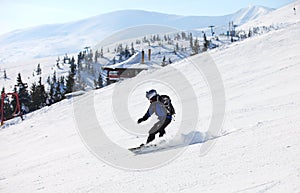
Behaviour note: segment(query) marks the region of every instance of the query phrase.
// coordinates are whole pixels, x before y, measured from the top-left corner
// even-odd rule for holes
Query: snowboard
[[[140,146],[127,149],[135,154],[144,154],[158,152],[174,149],[184,147],[186,146],[181,144],[179,145],[172,145],[167,143],[165,144],[155,144]]]
[[[156,145],[151,144],[153,145],[147,145],[141,146],[130,148],[128,150],[134,153],[139,154],[145,153],[157,150],[158,148],[159,147],[155,144]]]

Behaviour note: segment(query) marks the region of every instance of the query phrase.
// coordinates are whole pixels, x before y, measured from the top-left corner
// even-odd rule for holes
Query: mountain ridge
[[[14,56],[14,51],[25,52],[35,49],[40,45],[40,49],[28,57],[35,58],[47,52],[48,56],[62,54],[67,52],[76,53],[86,46],[91,46],[95,45],[110,35],[117,31],[131,27],[143,25],[160,25],[167,26],[181,30],[188,30],[204,28],[211,25],[217,26],[222,25],[227,26],[228,22],[233,20],[234,21],[246,22],[253,17],[260,15],[266,14],[272,11],[274,9],[264,8],[257,6],[266,11],[255,13],[255,11],[250,12],[250,17],[248,9],[241,9],[235,13],[223,16],[184,16],[139,10],[123,10],[102,14],[81,20],[58,24],[47,24],[13,31],[0,36],[0,44],[2,45],[0,49],[0,55],[4,58],[0,58],[1,63],[8,61],[7,55]],[[254,9],[258,10],[256,5]],[[18,44],[21,42],[23,43],[22,45]]]
[[[223,17],[228,18],[232,16],[234,19],[238,18],[233,16],[237,14],[242,15],[244,14],[241,14],[245,11],[249,12],[249,7],[241,9],[234,13],[220,16],[197,16],[193,15],[187,16],[172,14],[158,12],[152,11],[148,11],[136,9],[132,9],[120,10],[102,14],[79,20],[63,23],[45,24],[16,30],[0,35],[0,41],[2,38],[2,36],[7,36],[11,34],[15,34],[14,35],[28,31],[30,32],[49,27],[56,27],[60,29],[69,27],[73,25],[77,25],[83,28],[83,25],[87,25],[86,23],[90,21],[95,23],[101,19],[104,20],[111,18],[113,20],[117,19],[122,22],[126,17],[130,18],[134,18],[143,15],[148,16],[152,16],[152,17],[143,18],[142,20],[136,20],[134,24],[138,23],[141,21],[143,21],[143,24],[147,23],[147,25],[149,21],[156,21],[156,23],[149,23],[150,24],[156,24],[158,20],[163,23],[174,20],[177,22],[182,20],[184,21],[188,19],[211,19],[214,23],[214,18],[218,19]],[[273,11],[274,9],[261,6],[255,6],[250,6],[250,9],[263,9],[265,13],[263,14]],[[157,17],[159,19],[153,20],[153,16]],[[186,25],[183,30],[188,30]],[[172,28],[177,26],[172,26],[172,22],[171,24]],[[240,19],[243,20],[245,23],[245,19]],[[192,26],[191,28],[196,28]],[[162,20],[162,16],[164,17]]]

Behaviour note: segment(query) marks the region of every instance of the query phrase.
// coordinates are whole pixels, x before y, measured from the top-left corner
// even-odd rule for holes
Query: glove
[[[137,123],[139,124],[145,120],[143,118],[139,118],[141,119],[138,119]]]

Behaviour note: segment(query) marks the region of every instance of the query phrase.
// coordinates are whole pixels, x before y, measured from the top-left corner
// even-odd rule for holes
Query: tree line
[[[74,57],[70,58],[66,55],[64,58],[63,64],[69,64],[69,71],[66,77],[65,76],[57,77],[56,71],[54,71],[53,75],[48,77],[44,84],[41,76],[42,74],[42,69],[39,63],[37,67],[31,76],[40,76],[37,82],[33,82],[30,86],[23,81],[21,73],[18,73],[15,85],[12,92],[14,92],[18,94],[22,112],[24,114],[40,109],[46,106],[49,106],[62,100],[65,99],[67,94],[76,91],[80,90],[84,90],[86,86],[80,76],[80,71],[87,71],[89,62],[88,61],[87,54],[79,52],[78,57],[78,61],[76,65]],[[4,117],[11,117],[16,107],[16,97],[6,97],[4,100]],[[97,78],[96,77],[94,83],[95,85],[95,90],[103,87],[102,77],[100,73]],[[5,69],[3,78],[8,79],[7,74]],[[2,94],[7,92],[3,86],[1,93]],[[87,62],[84,69],[81,64],[84,63]],[[57,66],[59,67],[59,58],[57,61]],[[2,97],[0,97],[0,105],[2,102]],[[86,59],[86,61],[82,61]]]

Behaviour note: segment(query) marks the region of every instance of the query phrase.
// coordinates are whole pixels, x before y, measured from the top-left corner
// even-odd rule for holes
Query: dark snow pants
[[[154,126],[150,129],[148,138],[146,143],[148,143],[154,140],[155,139],[155,135],[158,133],[159,133],[159,137],[162,137],[166,132],[165,133],[165,128],[169,125],[172,119],[170,118],[165,118],[165,119],[154,124]]]

